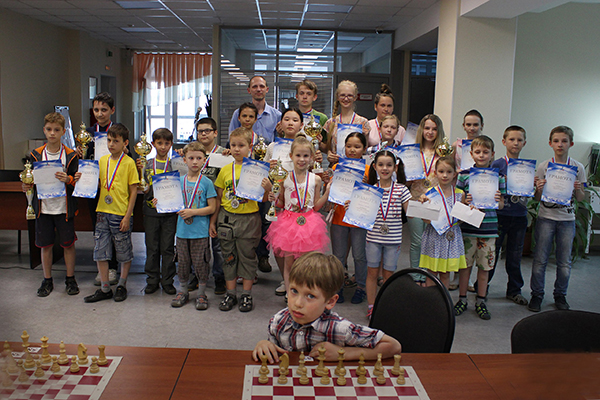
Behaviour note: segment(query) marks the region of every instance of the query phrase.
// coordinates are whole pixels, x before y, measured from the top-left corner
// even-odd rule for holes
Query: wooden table
[[[577,354],[508,354],[470,355],[471,359],[482,375],[501,399],[527,399],[562,400],[567,399],[572,400],[596,399],[600,398],[600,353],[579,353]]]

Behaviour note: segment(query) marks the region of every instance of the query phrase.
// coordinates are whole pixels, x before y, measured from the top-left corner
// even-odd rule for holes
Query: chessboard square
[[[70,393],[76,386],[75,384],[65,384],[64,386],[63,384],[62,391],[68,392],[67,391]]]
[[[377,395],[376,391],[374,387],[366,386],[355,386],[355,391],[358,396],[375,396]]]
[[[332,381],[336,387],[342,387],[347,386],[351,387],[354,385],[352,379],[348,377],[346,377],[346,384],[344,385],[339,385],[337,382],[337,377],[333,377],[332,380]]]
[[[31,394],[31,395],[27,397],[31,400],[42,400],[44,396],[44,394]]]
[[[360,399],[356,396],[338,396],[334,398],[337,400],[356,400]],[[362,398],[361,400],[363,400]]]
[[[96,388],[96,386],[86,385],[79,385],[70,393],[73,395],[89,395],[93,393]]]
[[[371,378],[372,380],[373,386],[380,386],[378,387],[385,386],[393,386],[393,383],[391,379],[387,378],[385,378],[385,383],[383,384],[378,384],[376,378]]]
[[[309,386],[302,386],[298,387],[294,387],[294,395],[296,399],[300,396],[312,396],[313,399],[314,397],[314,388]]]
[[[45,379],[36,379],[30,384],[35,385],[43,385],[48,381]]]
[[[353,387],[336,386],[335,389],[336,396],[340,397],[341,396],[352,396],[356,397],[355,388]]]
[[[79,382],[79,384],[84,385],[98,385],[100,382],[102,378],[102,376],[83,376]]]
[[[293,399],[296,400],[315,400],[315,396],[307,395],[305,396],[294,396]],[[321,400],[329,400],[327,399],[318,399]],[[283,398],[282,400],[284,400]],[[355,398],[354,400],[356,400]]]
[[[67,400],[89,400],[90,398],[90,396],[88,395],[70,395]]]
[[[418,394],[414,386],[399,386],[394,388],[398,396],[414,396],[418,395]]]
[[[291,386],[277,386],[273,387],[273,395],[276,396],[282,396],[286,395],[289,396],[289,395],[293,396],[294,394],[294,388]]]
[[[321,386],[317,387],[314,387],[314,392],[315,396],[319,397],[320,396],[335,396],[336,392],[334,387],[328,386]]]
[[[260,383],[258,379],[260,378],[256,377],[253,377],[253,383],[252,381],[253,386],[272,386],[273,384],[273,378],[269,377],[267,382],[264,384]]]
[[[273,400],[273,396],[267,395],[260,395],[258,396],[252,395],[251,400]]]
[[[398,400],[398,397],[396,396],[380,396],[379,395],[378,400]]]
[[[274,387],[270,385],[260,385],[256,386],[252,386],[252,395],[255,396],[260,396],[265,395],[272,396]]]

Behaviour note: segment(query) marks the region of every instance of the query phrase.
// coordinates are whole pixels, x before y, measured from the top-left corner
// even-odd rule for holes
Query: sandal
[[[488,310],[486,306],[485,302],[482,301],[482,302],[477,305],[476,305],[475,309],[477,313],[480,318],[485,320],[489,320],[491,319],[491,315]]]
[[[522,305],[526,305],[528,304],[528,300],[523,296],[521,294],[518,294],[514,295],[507,295],[506,298],[510,300],[511,300],[517,304]]]
[[[456,316],[458,316],[465,312],[467,308],[468,303],[462,300],[458,300],[458,301],[454,306],[454,311]]]
[[[195,303],[195,308],[198,310],[206,310],[208,307],[208,299],[206,295],[201,295],[197,297]]]

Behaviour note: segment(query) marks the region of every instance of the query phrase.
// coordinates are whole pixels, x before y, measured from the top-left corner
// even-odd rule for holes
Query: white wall
[[[586,164],[591,143],[600,143],[600,23],[600,4],[571,3],[538,14],[530,13],[519,17],[515,64],[513,98],[511,123],[524,126],[528,134],[528,142],[522,154],[526,158],[544,160],[552,157],[552,151],[548,144],[549,130],[558,125],[566,125],[571,127],[575,134],[575,144],[569,155]]]

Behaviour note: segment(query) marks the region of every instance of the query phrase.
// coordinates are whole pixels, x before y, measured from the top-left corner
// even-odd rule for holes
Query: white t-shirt
[[[41,213],[51,215],[66,214],[67,210],[67,205],[65,197],[57,197],[59,198],[42,199],[42,204]],[[62,145],[58,152],[54,153],[48,152],[45,147],[41,155],[41,161],[47,161],[58,160],[61,156],[60,160],[64,168],[66,164],[66,151],[63,151]]]

